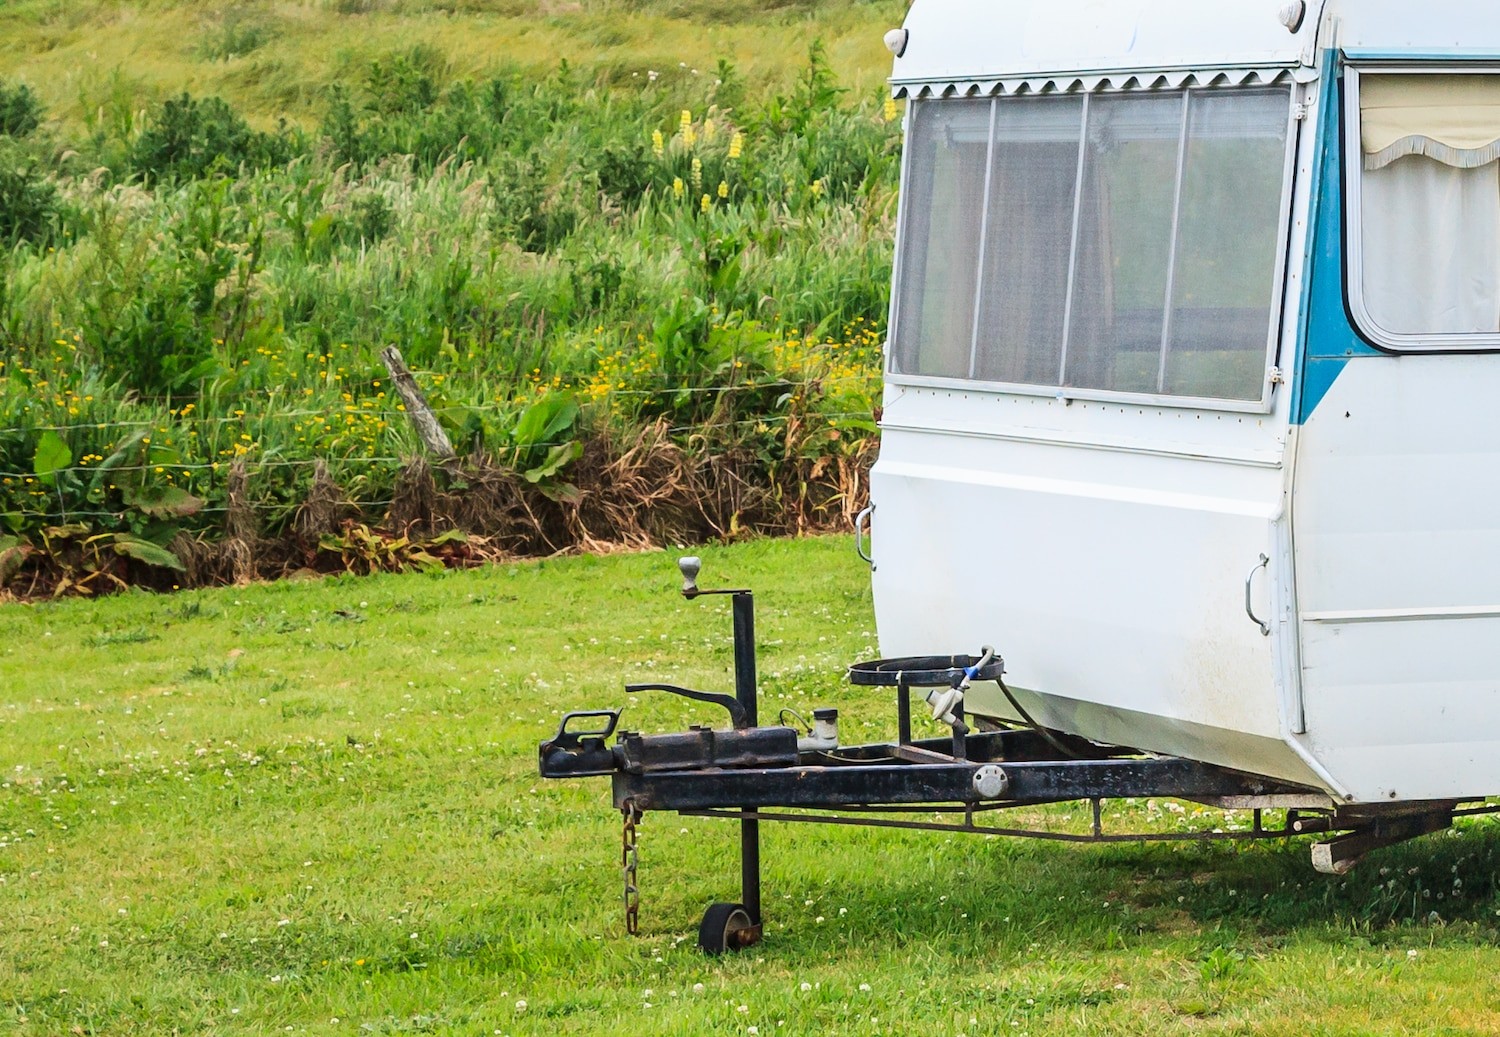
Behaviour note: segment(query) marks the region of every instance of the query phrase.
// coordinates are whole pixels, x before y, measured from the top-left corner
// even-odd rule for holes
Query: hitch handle
[[[618,710],[572,711],[563,717],[558,733],[553,740],[554,744],[566,740],[575,743],[586,738],[599,738],[606,739],[614,733],[622,712]],[[578,719],[608,718],[608,722],[602,730],[569,730],[570,723]]]
[[[693,690],[666,684],[634,684],[626,686],[625,690],[628,695],[651,691],[659,691],[722,707],[729,713],[732,725],[737,730],[745,730],[752,726],[746,708],[735,698],[730,695]]]

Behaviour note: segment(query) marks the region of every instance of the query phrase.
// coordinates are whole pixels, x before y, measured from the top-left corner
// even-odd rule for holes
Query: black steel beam
[[[969,762],[948,764],[903,764],[734,770],[700,770],[634,775],[619,773],[613,776],[613,795],[617,807],[632,799],[642,810],[698,810],[729,807],[795,807],[828,808],[931,803],[982,803],[973,779],[981,764]],[[1001,764],[1009,781],[1003,800],[1016,805],[1096,798],[1150,797],[1203,798],[1308,793],[1308,789],[1176,758]]]
[[[994,732],[969,733],[966,738],[967,762],[1036,761],[1057,761],[1059,752],[1044,736],[1033,730],[1019,729]],[[828,754],[809,753],[804,756],[822,758],[808,761],[833,765],[842,760],[873,762],[888,760],[897,753],[889,742],[856,746],[842,747]],[[1054,735],[1068,748],[1074,751],[1073,760],[1098,760],[1140,756],[1137,750],[1096,745],[1085,740],[1065,735]],[[952,736],[943,736],[906,742],[912,747],[952,758]]]

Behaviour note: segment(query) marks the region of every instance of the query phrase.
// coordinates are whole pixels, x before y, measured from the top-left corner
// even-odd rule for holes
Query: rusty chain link
[[[637,882],[637,872],[639,863],[637,825],[643,815],[633,799],[628,799],[622,809],[622,850],[623,896],[625,912],[626,931],[631,936],[637,935],[639,930],[639,916],[640,894]]]

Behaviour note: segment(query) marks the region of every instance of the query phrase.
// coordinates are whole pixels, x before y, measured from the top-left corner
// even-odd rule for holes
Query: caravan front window
[[[1263,399],[1268,344],[1274,331],[1274,292],[1286,169],[1289,91],[1282,88],[918,101],[912,109],[892,352],[893,375],[977,380],[1009,385],[1242,401]]]
[[[1365,334],[1391,348],[1493,346],[1500,333],[1500,74],[1443,74],[1395,71],[1352,74],[1351,111],[1358,120],[1359,133],[1350,135],[1351,183],[1357,185],[1359,219],[1349,221],[1357,276],[1351,277],[1351,306]]]

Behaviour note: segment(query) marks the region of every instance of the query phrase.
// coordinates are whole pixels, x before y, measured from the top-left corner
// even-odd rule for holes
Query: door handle
[[[873,558],[865,545],[866,541],[865,531],[875,511],[875,505],[871,503],[859,513],[854,522],[855,540],[855,550],[861,559],[873,567]]]
[[[1254,577],[1258,571],[1268,568],[1270,558],[1265,554],[1261,554],[1258,562],[1249,572],[1245,580],[1245,594],[1244,605],[1246,614],[1259,628],[1263,636],[1269,636],[1271,628],[1267,623],[1256,616],[1253,608],[1252,591]]]

